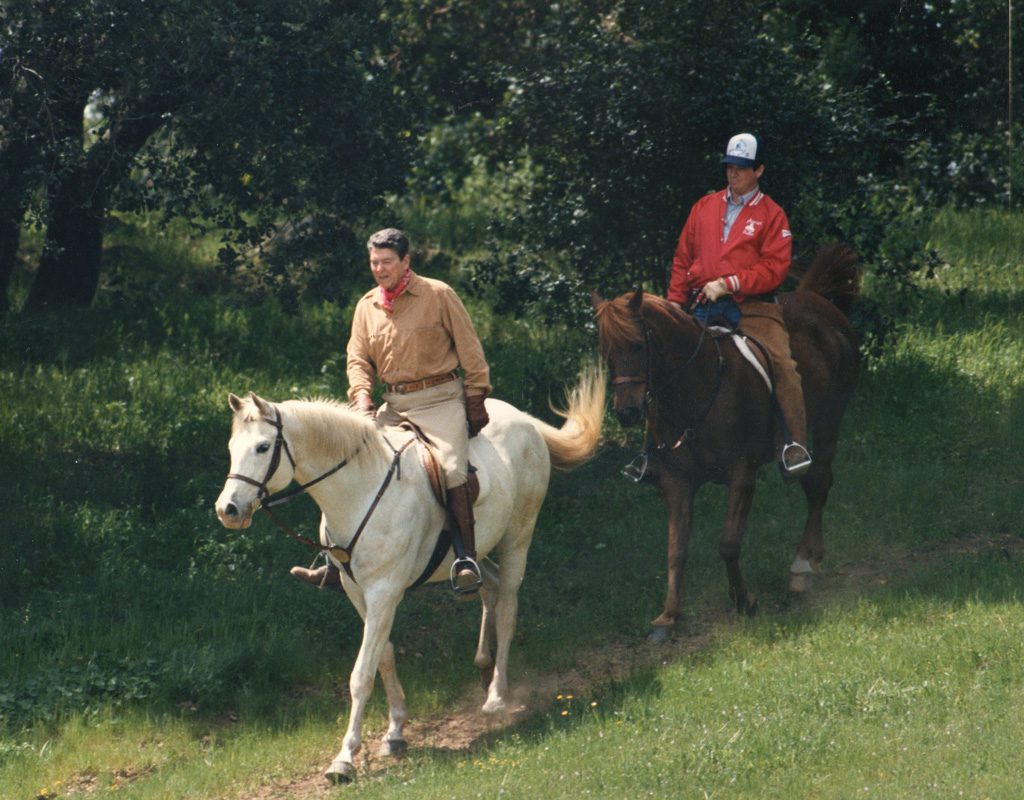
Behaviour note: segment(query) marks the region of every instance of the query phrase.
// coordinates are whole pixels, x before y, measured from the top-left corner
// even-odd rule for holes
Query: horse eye
[[[259,444],[256,448],[256,453],[261,454],[266,453],[270,448],[270,444],[266,442]]]

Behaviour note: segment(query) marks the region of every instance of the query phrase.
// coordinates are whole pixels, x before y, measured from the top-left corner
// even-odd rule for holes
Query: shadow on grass
[[[50,725],[99,705],[122,704],[148,713],[180,715],[202,729],[235,725],[223,716],[242,707],[245,722],[268,727],[291,725],[293,711],[343,714],[346,706],[328,697],[342,693],[358,648],[361,625],[347,601],[301,586],[286,574],[290,564],[307,562],[308,552],[282,539],[267,521],[242,537],[222,530],[209,509],[223,481],[227,418],[199,411],[198,427],[155,460],[142,443],[114,454],[97,447],[71,453],[60,443],[17,442],[4,456],[26,467],[0,491],[0,500],[15,511],[0,562],[5,638],[24,662],[0,658],[0,693],[37,711],[5,717],[7,727]],[[844,426],[831,502],[826,510],[827,573],[819,583],[826,598],[831,568],[966,535],[1020,531],[1021,453],[1024,398],[1007,403],[950,364],[909,357],[868,370]],[[636,454],[632,446],[607,445],[593,462],[568,475],[555,475],[533,540],[512,655],[512,679],[573,669],[583,653],[641,642],[661,605],[665,587],[665,510],[655,490],[629,482],[618,470]],[[400,607],[393,634],[409,702],[434,713],[457,706],[476,677],[471,663],[478,627],[477,607],[456,605],[438,588],[411,594]],[[813,624],[829,611],[787,596],[786,575],[804,519],[802,494],[763,471],[742,559],[747,582],[761,598],[762,618],[794,629]],[[724,514],[724,492],[707,486],[699,497],[688,571],[687,608],[677,657],[714,652],[715,643],[701,638],[711,624],[733,624],[717,544]],[[124,347],[163,347],[168,317],[153,312],[134,333],[108,329],[96,317],[73,334],[82,318],[20,330],[14,337],[15,350],[32,363],[86,367],[93,359],[114,357]],[[910,568],[885,587],[854,584],[853,595],[918,591],[953,603],[970,597],[999,603],[1016,597],[1011,580],[990,581],[983,593],[969,593],[978,579],[964,559],[962,577],[950,582],[953,566],[930,573]],[[970,313],[957,312],[960,297],[934,297],[942,319],[965,333],[989,315],[1007,315],[1020,296],[970,299]],[[657,691],[657,664],[640,661],[626,676],[588,694],[604,709],[633,693]],[[554,698],[513,731],[538,738],[580,717],[563,711]],[[25,667],[44,663],[67,678],[51,698]],[[239,370],[275,337],[266,332],[227,362]],[[316,509],[300,505],[285,512],[296,525],[315,530]],[[283,374],[305,374],[319,366],[320,354],[280,367]],[[216,331],[200,326],[179,352],[194,355],[199,342]],[[486,747],[509,732],[485,733],[472,747]],[[38,701],[53,711],[40,718]],[[381,692],[372,707],[382,716]],[[20,356],[4,357],[11,370]]]

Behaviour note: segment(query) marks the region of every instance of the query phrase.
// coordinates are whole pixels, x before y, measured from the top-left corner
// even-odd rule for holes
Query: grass
[[[942,212],[932,242],[950,265],[922,284],[887,352],[870,364],[847,420],[826,520],[829,555],[818,595],[803,603],[786,595],[786,574],[803,516],[800,492],[764,471],[742,559],[748,582],[761,596],[762,615],[751,622],[729,616],[717,545],[725,492],[710,486],[698,498],[683,635],[659,657],[640,643],[664,591],[664,512],[656,493],[617,474],[638,446],[636,436],[609,427],[609,443],[595,461],[569,475],[555,475],[531,553],[512,658],[512,684],[580,671],[582,654],[636,646],[636,667],[621,678],[560,686],[525,723],[484,737],[466,752],[415,748],[405,762],[382,767],[345,792],[368,797],[611,797],[628,791],[639,797],[1014,797],[1022,690],[1021,551],[993,549],[940,558],[910,558],[966,536],[1020,538],[1022,485],[1024,274],[1009,237],[1024,224],[1014,216]],[[210,509],[226,469],[227,392],[255,389],[269,398],[341,393],[347,310],[323,304],[292,318],[269,303],[242,307],[221,296],[185,297],[171,289],[162,301],[48,317],[0,319],[0,448],[5,547],[0,552],[0,797],[246,797],[310,777],[338,750],[348,705],[341,697],[358,645],[359,625],[350,605],[293,583],[286,569],[308,555],[265,523],[243,534],[222,531]],[[455,603],[439,588],[408,596],[395,624],[399,666],[414,720],[446,717],[473,694],[476,608]],[[501,395],[541,416],[586,347],[586,331],[541,330],[475,309]],[[888,578],[836,593],[836,574],[874,563]],[[301,533],[314,533],[315,509],[300,501],[282,512]],[[371,733],[383,730],[384,703],[378,691],[367,719]]]

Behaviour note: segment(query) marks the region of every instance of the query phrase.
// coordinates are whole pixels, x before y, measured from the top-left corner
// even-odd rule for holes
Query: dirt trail
[[[514,676],[512,688],[513,706],[511,713],[496,718],[479,711],[484,692],[477,686],[471,687],[455,709],[445,716],[425,720],[411,719],[405,728],[410,751],[422,749],[456,752],[467,752],[491,735],[513,728],[534,714],[550,711],[558,705],[560,696],[593,697],[604,688],[653,667],[668,664],[707,647],[718,624],[735,616],[725,606],[715,609],[702,609],[698,619],[695,614],[687,619],[688,631],[664,645],[653,646],[645,643],[630,645],[621,643],[580,653],[575,669],[538,675]],[[1008,533],[997,535],[978,535],[956,540],[931,543],[915,549],[896,548],[864,561],[839,565],[821,572],[815,579],[812,591],[801,600],[809,608],[860,596],[911,570],[952,558],[974,557],[987,552],[1001,552],[1008,558],[1024,558],[1024,538]],[[246,800],[314,800],[337,797],[337,789],[328,785],[319,771],[305,778],[263,787],[258,793],[247,795]],[[357,780],[367,780],[387,767],[388,761],[372,754],[381,731],[367,731]],[[334,755],[325,752],[324,765]]]
[[[513,676],[511,711],[498,717],[483,714],[479,709],[485,694],[479,686],[468,687],[463,697],[447,715],[426,719],[411,719],[405,728],[409,751],[466,752],[485,743],[488,737],[512,729],[535,714],[550,712],[571,696],[578,699],[596,697],[604,689],[653,667],[672,663],[707,647],[721,624],[736,616],[725,604],[688,616],[686,632],[661,645],[619,643],[579,653],[573,670]],[[980,535],[949,541],[930,543],[915,549],[897,548],[860,562],[841,564],[818,574],[811,591],[800,600],[806,608],[855,599],[910,571],[952,558],[976,557],[986,552],[1002,552],[1008,559],[1024,558],[1024,538],[1009,533],[997,535]],[[338,797],[338,790],[325,782],[320,765],[306,777],[268,784],[244,796],[244,800],[315,800]],[[357,780],[371,779],[394,762],[375,755],[375,749],[383,730],[365,729]],[[329,763],[335,751],[324,750],[323,766]],[[89,788],[83,785],[81,794],[89,794]],[[762,605],[762,613],[774,613]],[[340,740],[331,743],[331,749],[339,745]]]

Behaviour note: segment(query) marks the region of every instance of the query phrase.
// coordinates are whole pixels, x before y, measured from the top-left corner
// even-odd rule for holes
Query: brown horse
[[[622,425],[636,425],[646,416],[647,430],[645,450],[633,465],[638,475],[657,481],[668,510],[668,587],[663,613],[653,621],[652,640],[661,641],[670,635],[679,617],[695,495],[700,486],[709,480],[728,484],[728,511],[719,549],[726,566],[730,596],[740,613],[756,613],[756,599],[745,585],[739,564],[741,545],[759,467],[776,459],[780,440],[771,396],[765,381],[725,335],[707,328],[673,303],[638,290],[609,301],[593,296],[601,350],[610,365],[614,390],[614,409]],[[841,419],[855,387],[859,369],[858,340],[846,316],[858,295],[858,257],[850,248],[832,244],[819,252],[793,292],[778,295],[801,378],[813,448],[813,466],[800,480],[807,499],[808,516],[790,573],[790,590],[803,592],[824,556],[821,515],[833,482],[832,463],[836,453]]]

